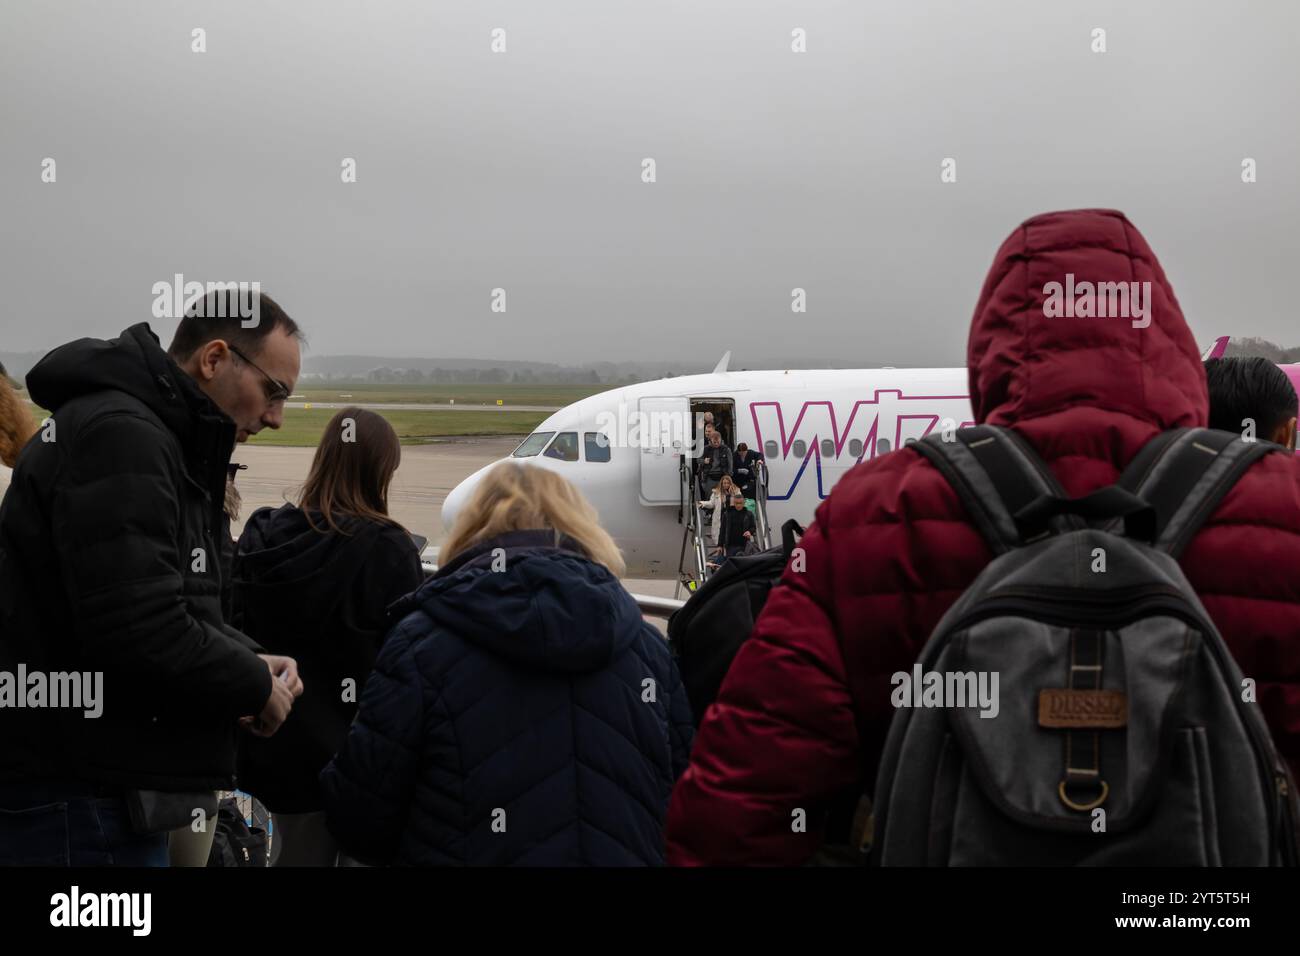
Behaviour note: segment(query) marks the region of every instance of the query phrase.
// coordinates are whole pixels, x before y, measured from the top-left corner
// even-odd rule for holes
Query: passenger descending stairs
[[[679,596],[683,588],[692,593],[707,580],[711,573],[708,563],[709,540],[705,512],[700,506],[702,493],[692,469],[692,459],[684,455],[680,459],[679,523],[683,525],[683,537],[679,559],[678,578],[673,597]],[[762,461],[757,463],[755,479],[756,494],[754,511],[758,545],[764,551],[772,546],[772,533],[767,514],[767,475]]]

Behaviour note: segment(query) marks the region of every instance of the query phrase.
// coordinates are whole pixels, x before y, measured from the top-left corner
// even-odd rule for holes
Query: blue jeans
[[[39,781],[22,783],[0,783],[0,866],[168,866],[167,833],[140,835],[133,832],[124,798],[94,785],[60,781]]]

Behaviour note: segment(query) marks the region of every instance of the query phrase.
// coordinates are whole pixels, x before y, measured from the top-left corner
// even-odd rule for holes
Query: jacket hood
[[[586,672],[602,668],[625,652],[645,626],[636,603],[610,571],[581,554],[577,545],[548,531],[513,532],[484,542],[458,556],[409,598],[407,607],[419,607],[432,618],[436,625],[485,650],[529,669],[556,672]]]
[[[27,375],[28,391],[33,401],[56,414],[64,404],[81,396],[109,390],[124,392],[144,403],[175,433],[186,436],[196,416],[228,429],[230,442],[234,439],[234,425],[165,352],[147,323],[139,323],[123,331],[118,338],[109,340],[82,338],[57,348],[43,357]]]
[[[1026,221],[1004,241],[986,278],[973,318],[968,345],[969,388],[976,423],[1007,425],[1080,407],[1099,408],[1136,418],[1163,430],[1176,427],[1203,427],[1208,419],[1207,385],[1198,349],[1163,270],[1140,232],[1119,212],[1111,210],[1077,210],[1042,214]],[[1049,317],[1047,308],[1065,302],[1064,294],[1051,295],[1049,283],[1060,283],[1065,293],[1076,288],[1075,302],[1082,303],[1084,283],[1137,283],[1147,315],[1134,318],[1132,300],[1126,317]]]
[[[318,610],[333,607],[342,593],[340,586],[367,558],[384,527],[377,522],[347,517],[337,522],[344,533],[326,533],[323,518],[314,513],[315,529],[309,522],[307,513],[292,504],[286,504],[276,508],[260,508],[250,516],[240,537],[237,549],[236,581],[250,599],[261,592],[270,595],[276,604],[300,606],[305,601]],[[276,600],[292,592],[293,601]]]

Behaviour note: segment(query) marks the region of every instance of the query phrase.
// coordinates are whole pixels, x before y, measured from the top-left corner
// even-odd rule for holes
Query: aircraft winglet
[[[731,356],[731,352],[729,349],[721,358],[713,370],[714,374],[723,373],[727,372],[729,363]]]
[[[1216,339],[1213,344],[1201,356],[1202,361],[1221,358],[1226,349],[1230,336],[1223,336]]]

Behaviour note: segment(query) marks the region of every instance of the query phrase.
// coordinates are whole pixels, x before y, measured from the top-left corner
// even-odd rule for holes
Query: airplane
[[[622,549],[630,578],[685,581],[700,576],[689,558],[681,505],[693,497],[683,479],[682,462],[698,456],[703,412],[711,412],[732,449],[740,442],[763,453],[767,468],[765,526],[776,531],[790,517],[805,526],[841,476],[856,465],[941,429],[973,425],[966,368],[729,371],[729,351],[711,373],[663,379],[608,390],[571,404],[548,417],[505,458],[555,470],[573,482],[598,511],[602,523]],[[481,476],[499,461],[468,475],[448,496],[441,511],[444,528],[449,529]],[[1220,337],[1201,357],[1221,357],[1228,337]],[[1300,391],[1300,364],[1281,366]],[[425,550],[425,561],[436,562],[436,547]]]
[[[629,577],[679,581],[683,569],[682,460],[698,456],[703,412],[710,411],[731,448],[742,443],[765,454],[767,474],[766,525],[777,530],[790,517],[805,525],[839,478],[852,466],[924,436],[947,419],[954,428],[972,423],[966,369],[920,369],[728,371],[729,352],[711,373],[670,378],[621,387],[583,399],[552,414],[506,458],[554,470],[574,483],[598,511],[602,523],[622,549]],[[446,498],[441,514],[448,529],[480,478],[496,461],[464,479]]]

